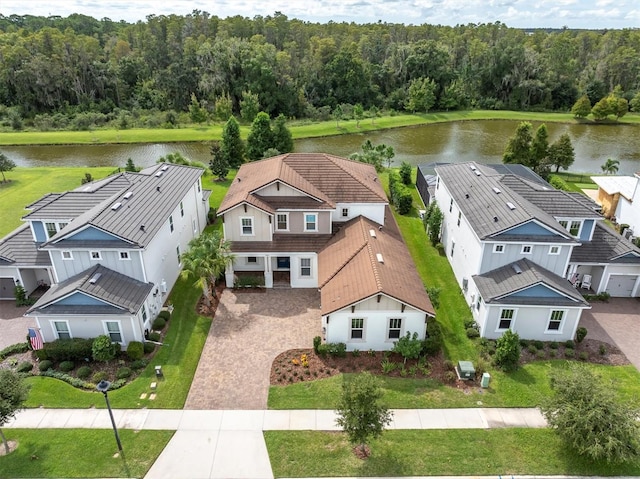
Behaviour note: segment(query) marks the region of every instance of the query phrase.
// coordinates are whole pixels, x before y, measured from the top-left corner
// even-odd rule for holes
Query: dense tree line
[[[271,16],[217,18],[199,10],[187,15],[151,16],[134,24],[76,15],[66,17],[0,16],[0,121],[16,130],[28,124],[40,129],[73,128],[81,129],[109,122],[117,127],[170,125],[182,121],[204,122],[212,119],[227,120],[232,114],[249,123],[260,110],[272,117],[329,119],[338,108],[342,116],[361,117],[363,111],[395,110],[420,111],[470,108],[568,111],[585,94],[593,106],[619,86],[618,94],[630,102],[640,89],[640,29],[597,31],[582,30],[530,31],[510,28],[501,23],[457,26],[333,23],[321,24],[292,19],[278,12]]]

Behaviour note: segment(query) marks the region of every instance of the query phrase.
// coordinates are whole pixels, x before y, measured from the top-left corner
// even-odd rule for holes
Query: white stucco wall
[[[67,321],[71,338],[94,338],[98,336],[106,334],[104,321],[116,321],[120,323],[120,329],[122,337],[123,350],[130,341],[144,341],[144,329],[138,316],[134,314],[132,315],[126,315],[103,316],[99,315],[83,315],[79,317],[71,315],[58,315],[36,316],[36,321],[43,337],[44,342],[50,342],[55,341],[58,337],[55,330],[54,321]]]
[[[361,215],[382,225],[384,224],[385,203],[337,203],[335,209],[332,213],[332,222],[344,222]],[[346,217],[342,216],[342,211],[344,208],[348,208],[348,216]]]
[[[621,196],[618,203],[615,214],[618,224],[629,224],[633,232],[634,236],[640,236],[640,187],[636,188],[636,194],[633,203]]]
[[[241,205],[223,213],[225,239],[229,241],[271,241],[272,237],[271,232],[272,226],[269,220],[271,216],[264,212],[250,205],[246,205],[246,212],[245,205]],[[253,218],[253,235],[242,235],[241,218]]]

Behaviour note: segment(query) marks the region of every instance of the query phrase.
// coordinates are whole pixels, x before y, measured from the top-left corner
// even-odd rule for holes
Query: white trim
[[[354,315],[348,317],[348,333],[347,342],[354,343],[362,343],[366,342],[366,328],[367,318],[363,316]],[[362,319],[362,328],[354,328],[357,330],[362,330],[362,338],[352,338],[353,324],[354,319]]]
[[[131,259],[131,255],[129,251],[120,250],[118,253],[119,260],[124,261],[130,261]],[[127,256],[123,258],[123,254]]]
[[[125,344],[124,336],[122,328],[122,325],[120,320],[116,320],[112,319],[110,320],[102,320],[103,329],[105,333],[105,335],[109,337],[111,340],[110,332],[107,327],[107,323],[116,323],[118,326],[118,332],[117,332],[120,336],[120,341],[114,341],[112,340],[113,343]]]
[[[290,229],[289,224],[290,226],[289,219],[289,213],[287,212],[278,212],[276,213],[275,224],[275,231],[279,232],[280,231],[289,231]],[[286,228],[279,228],[279,222],[278,217],[281,216],[285,216]]]
[[[300,260],[299,265],[300,267],[299,272],[299,276],[301,279],[304,278],[311,278],[313,277],[312,264],[312,258],[310,257],[301,257]],[[307,275],[303,274],[303,268],[309,270],[309,274]],[[306,261],[304,260],[308,260],[309,263],[308,266],[303,266],[303,261]]]
[[[241,236],[255,236],[255,232],[254,217],[252,216],[241,216],[240,218],[239,216],[240,224],[240,232]],[[245,226],[243,222],[244,220],[248,220],[250,221],[250,225],[251,231],[250,233],[245,233],[244,230]]]
[[[61,257],[63,261],[72,261],[73,259],[73,252],[70,250],[61,250]],[[65,257],[65,254],[68,254],[68,257]]]
[[[303,213],[303,228],[305,232],[317,232],[318,230],[318,223],[319,217],[318,213],[312,213],[307,212]],[[307,216],[314,216],[314,224],[315,228],[313,229],[308,229],[307,227],[308,223],[307,220]]]
[[[173,215],[170,215],[168,219],[169,228],[170,230],[170,234],[173,234],[175,227],[173,219]]]
[[[512,307],[500,307],[499,313],[496,324],[495,332],[503,332],[509,329],[515,332],[515,328],[514,328],[518,310],[518,308]],[[510,328],[500,328],[500,321],[510,319]],[[502,318],[503,311],[512,311],[513,313],[511,318]]]
[[[341,217],[344,218],[348,218],[349,216],[349,208],[347,207],[342,207],[341,210]]]
[[[544,333],[547,334],[563,334],[563,329],[566,322],[567,314],[567,309],[552,309],[549,313],[546,326]],[[554,312],[562,312],[562,317],[560,320],[559,329],[548,329]]]
[[[404,336],[405,317],[401,316],[389,316],[385,319],[387,319],[386,323],[385,342],[394,342],[398,340]],[[399,334],[398,338],[390,338],[389,333],[391,329],[397,330],[399,329]],[[391,320],[400,320],[400,328],[395,328],[391,328]]]
[[[102,260],[102,256],[100,251],[92,250],[93,251],[89,251],[90,260],[95,261],[100,261]],[[96,258],[95,256],[94,258],[94,254],[97,254]]]
[[[50,324],[53,331],[53,334],[56,339],[60,339],[60,337],[58,331],[55,326],[55,323],[62,323],[66,324],[67,331],[66,332],[69,336],[69,338],[73,339],[73,334],[71,333],[71,329],[69,325],[69,321],[64,319],[52,319],[51,321],[50,319]]]
[[[497,243],[493,245],[493,253],[502,254],[504,253],[506,247],[504,243]],[[499,249],[500,247],[500,251]]]
[[[549,248],[549,255],[559,255],[561,252],[562,247],[558,245],[550,245]],[[555,252],[554,250],[555,247]]]
[[[533,252],[533,245],[529,244],[523,244],[521,248],[521,253],[519,254],[532,254]],[[525,251],[525,247],[529,249],[529,251]]]

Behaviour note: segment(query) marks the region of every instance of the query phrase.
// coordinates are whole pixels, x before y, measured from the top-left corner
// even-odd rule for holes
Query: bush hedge
[[[33,369],[33,365],[31,362],[25,361],[23,362],[22,362],[17,366],[16,371],[19,373],[25,373],[29,372]]]
[[[76,374],[78,378],[82,379],[86,379],[91,375],[92,371],[91,367],[87,366],[82,366],[77,370]]]
[[[74,362],[70,361],[64,361],[59,364],[59,369],[64,372],[68,372],[74,369],[75,365]]]
[[[143,348],[144,354],[149,354],[153,352],[155,350],[156,346],[154,343],[150,342],[146,342],[143,344]]]
[[[43,360],[39,362],[38,367],[38,368],[40,372],[46,371],[53,368],[53,362],[50,360]]]
[[[171,313],[167,310],[161,310],[159,314],[158,313],[158,317],[164,319],[166,323],[167,322],[168,322],[171,316]]]
[[[132,373],[132,370],[128,367],[124,367],[117,370],[116,374],[116,378],[119,379],[125,379],[130,377]]]
[[[72,361],[79,362],[92,357],[92,347],[93,339],[74,338],[70,339],[59,339],[55,341],[45,343],[42,350],[44,357],[37,356],[41,359],[48,359],[58,363],[65,361]]]
[[[28,344],[25,342],[8,346],[0,351],[0,360],[4,360],[7,357],[14,354],[19,354],[27,352],[29,349]]]
[[[152,324],[152,329],[157,331],[161,330],[165,327],[166,323],[165,319],[159,316],[155,318]]]
[[[131,361],[136,360],[143,358],[144,353],[144,346],[142,342],[134,341],[130,341],[127,347],[127,355]]]

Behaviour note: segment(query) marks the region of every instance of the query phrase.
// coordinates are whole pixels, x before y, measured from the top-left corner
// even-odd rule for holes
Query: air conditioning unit
[[[475,378],[475,369],[471,361],[459,361],[456,370],[459,379],[464,380],[471,380]]]

